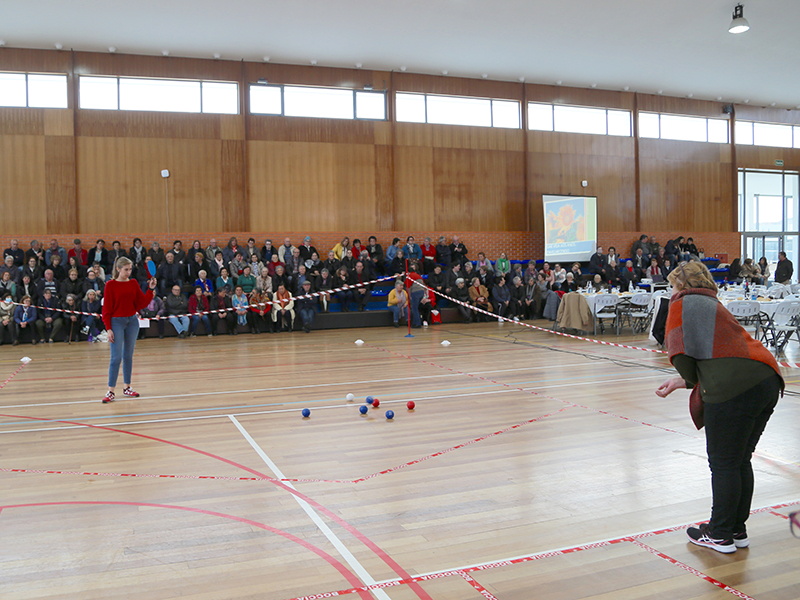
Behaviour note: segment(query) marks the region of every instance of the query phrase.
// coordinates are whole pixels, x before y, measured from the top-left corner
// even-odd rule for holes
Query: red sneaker
[[[115,396],[114,392],[108,391],[102,400],[102,403],[107,403],[114,402],[115,398]]]
[[[135,398],[140,396],[140,394],[132,389],[131,387],[126,387],[128,388],[124,388],[123,393],[124,396]]]

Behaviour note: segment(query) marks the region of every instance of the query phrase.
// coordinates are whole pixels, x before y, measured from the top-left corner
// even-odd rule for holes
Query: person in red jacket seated
[[[111,280],[106,283],[102,313],[103,322],[106,328],[111,349],[108,384],[108,391],[102,401],[106,403],[115,401],[115,389],[121,362],[123,366],[124,395],[130,397],[139,397],[138,393],[131,388],[132,362],[135,343],[138,336],[139,326],[137,313],[149,305],[157,282],[155,278],[150,278],[147,293],[143,293],[137,281],[131,278],[133,263],[126,257],[119,257],[115,263]]]
[[[87,266],[88,258],[88,254],[87,250],[82,248],[81,240],[76,238],[73,243],[74,243],[73,249],[70,249],[68,253],[68,257],[75,257],[78,262],[81,266]]]
[[[194,293],[189,299],[188,305],[191,321],[189,329],[189,333],[190,337],[195,337],[198,324],[202,321],[204,325],[207,336],[211,337],[213,333],[208,313],[210,312],[210,305],[207,297],[204,295],[202,286],[195,286]]]

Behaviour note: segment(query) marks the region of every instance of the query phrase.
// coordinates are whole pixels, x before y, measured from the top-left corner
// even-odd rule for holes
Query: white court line
[[[548,386],[538,386],[523,388],[507,388],[503,390],[451,395],[416,398],[407,397],[402,401],[413,400],[417,401],[466,397],[480,395],[485,395],[518,391],[529,391],[589,385],[595,385],[599,383],[607,383],[640,380],[644,379],[663,378],[664,374],[659,375],[614,379],[599,380],[586,382],[573,382]],[[108,427],[124,425],[148,424],[200,420],[215,418],[227,417],[229,413],[220,414],[133,421],[104,423],[97,424],[103,427]],[[85,428],[89,425],[50,427],[0,431],[0,435],[19,433],[65,430]],[[237,413],[232,413],[238,416],[244,416],[264,414],[273,414],[297,411],[297,408],[268,410]],[[314,410],[353,406],[354,402],[342,405],[332,405],[315,407]],[[510,387],[515,384],[505,384]]]
[[[376,583],[374,579],[308,503],[293,494],[294,498],[315,524],[328,539],[363,582],[368,586]],[[229,418],[251,446],[278,479],[287,479],[275,463],[269,458],[263,450],[243,427],[233,415],[228,415]],[[384,600],[391,600],[383,589],[376,589],[371,592],[378,598]],[[283,482],[288,487],[296,491],[295,486],[290,482]]]
[[[228,417],[230,413],[219,413],[219,414],[144,420],[106,423],[98,423],[96,427],[112,427],[126,425],[151,424],[210,419]],[[398,400],[389,400],[381,401],[381,404],[398,403],[404,403],[410,400],[416,401],[457,398],[475,396],[510,393],[520,391],[516,389],[503,389],[494,391],[488,391],[442,396],[432,396],[417,398],[408,397]],[[33,432],[66,430],[90,428],[95,423],[88,424],[15,430],[0,431],[0,435],[7,434]],[[259,411],[232,413],[236,416],[246,416],[266,414],[275,414],[293,412],[299,412],[299,408],[276,409]],[[360,403],[350,402],[351,403],[313,407],[315,411],[320,410],[360,406]]]
[[[149,396],[145,399],[163,399],[236,394],[243,394],[261,392],[281,391],[297,389],[307,389],[319,387],[330,387],[346,385],[374,384],[387,382],[406,381],[447,377],[458,377],[460,373],[446,374],[374,380],[344,382],[270,388],[235,390],[229,390],[158,396]],[[85,401],[74,401],[30,404],[8,405],[0,405],[0,409],[37,407],[82,404],[96,404],[97,400],[89,400]],[[472,372],[467,374],[474,375],[520,371],[531,371],[554,368],[552,364],[547,366],[489,370]],[[560,364],[557,367],[586,366],[582,363]]]
[[[668,375],[662,373],[661,374],[649,376],[642,376],[630,378],[625,378],[609,380],[599,380],[587,382],[573,382],[566,384],[560,384],[548,386],[537,386],[529,388],[524,388],[526,391],[537,390],[566,387],[570,387],[588,385],[595,385],[599,383],[604,383],[619,382],[640,380],[644,379],[663,378]]]

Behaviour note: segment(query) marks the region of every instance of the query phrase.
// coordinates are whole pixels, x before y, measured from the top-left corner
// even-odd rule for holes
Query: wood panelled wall
[[[0,108],[0,201],[4,208],[0,234],[107,232],[128,234],[174,231],[542,231],[542,194],[597,195],[599,231],[735,231],[737,167],[774,168],[775,158],[784,159],[786,169],[800,169],[800,150],[792,150],[576,134],[401,123],[289,118],[249,114],[248,83],[264,78],[274,83],[359,87],[366,85],[388,90],[389,115],[393,114],[393,91],[429,92],[555,103],[710,116],[722,115],[722,103],[618,92],[388,72],[180,58],[0,48],[0,70],[68,73],[68,110]],[[119,111],[78,110],[78,77],[83,74],[189,78],[238,81],[242,92],[239,115],[205,115]],[[800,112],[737,106],[740,118],[800,124]],[[172,173],[166,185],[159,172],[166,168]]]

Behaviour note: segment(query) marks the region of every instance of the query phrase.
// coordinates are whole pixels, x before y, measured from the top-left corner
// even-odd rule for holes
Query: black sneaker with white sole
[[[693,527],[687,528],[687,535],[690,542],[696,545],[713,549],[721,553],[732,553],[736,551],[736,546],[733,539],[719,539],[711,537],[708,527],[708,523],[704,523],[697,528]]]
[[[739,533],[733,533],[733,541],[736,548],[745,548],[749,547],[749,540],[748,536],[746,532]]]

